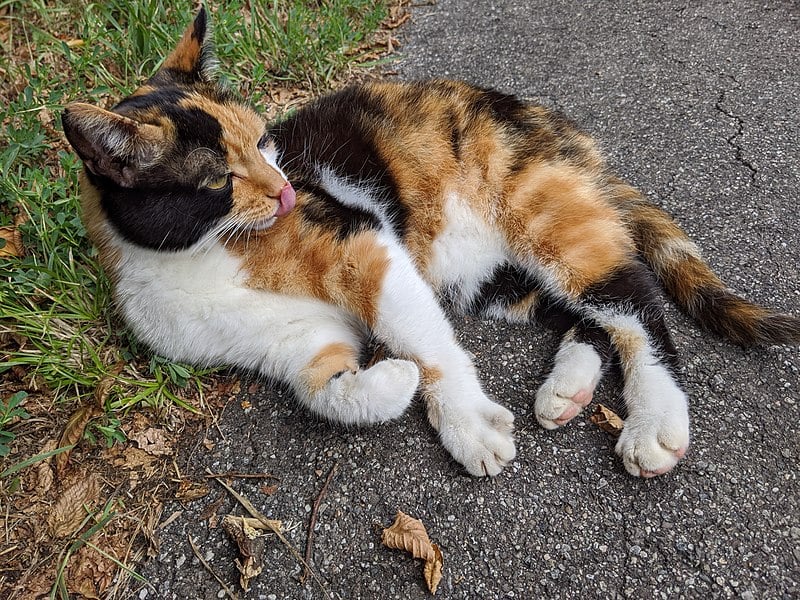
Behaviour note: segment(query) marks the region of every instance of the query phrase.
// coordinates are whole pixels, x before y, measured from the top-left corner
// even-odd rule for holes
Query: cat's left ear
[[[74,102],[66,106],[62,116],[62,123],[67,139],[83,161],[87,169],[98,176],[108,178],[119,186],[129,188],[135,185],[142,170],[151,167],[160,159],[166,142],[164,129],[155,125],[143,123],[89,104]]]
[[[204,82],[214,82],[217,63],[212,47],[208,14],[204,6],[201,6],[193,22],[185,31],[181,39],[177,45],[166,59],[158,73],[151,79],[152,83],[171,81],[179,83],[190,84]]]

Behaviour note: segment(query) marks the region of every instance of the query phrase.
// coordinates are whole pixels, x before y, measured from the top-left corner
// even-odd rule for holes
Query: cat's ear
[[[118,185],[124,187],[134,186],[141,171],[157,162],[163,152],[165,138],[163,129],[155,125],[140,123],[134,120],[89,104],[75,102],[67,105],[62,115],[62,123],[66,137],[89,170],[96,175],[110,179]]]
[[[204,6],[201,6],[193,22],[185,31],[180,41],[170,54],[165,60],[160,70],[153,78],[153,82],[166,81],[173,81],[189,84],[201,82],[213,82],[217,64],[212,47],[208,14]]]

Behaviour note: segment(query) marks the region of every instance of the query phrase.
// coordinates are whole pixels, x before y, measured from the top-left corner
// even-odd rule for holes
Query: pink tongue
[[[280,205],[276,213],[276,216],[281,216],[289,212],[295,206],[296,194],[291,184],[287,182],[282,188],[279,201]]]

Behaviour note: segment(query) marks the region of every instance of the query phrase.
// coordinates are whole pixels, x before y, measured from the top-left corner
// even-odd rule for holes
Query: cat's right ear
[[[75,102],[67,105],[62,115],[62,123],[66,137],[89,171],[98,176],[108,178],[121,187],[133,187],[142,169],[154,165],[160,157],[165,142],[163,129],[154,125],[140,123],[134,120],[89,104]]]
[[[217,63],[212,47],[208,14],[204,6],[201,6],[193,22],[185,31],[181,39],[177,45],[165,60],[159,72],[152,78],[151,82],[156,83],[173,81],[179,83],[190,84],[204,82],[208,83],[213,82]]]

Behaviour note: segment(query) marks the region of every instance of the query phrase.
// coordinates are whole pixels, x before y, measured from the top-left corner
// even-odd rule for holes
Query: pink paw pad
[[[569,421],[577,415],[583,407],[587,406],[591,402],[593,395],[592,390],[584,389],[573,395],[570,399],[572,404],[553,421],[559,425],[563,425]]]
[[[587,389],[582,389],[571,398],[572,402],[582,407],[586,406],[592,401],[593,395],[593,390]]]
[[[673,456],[675,457],[676,461],[672,465],[666,466],[656,470],[652,471],[641,469],[640,472],[640,476],[644,478],[650,478],[667,473],[685,456],[688,447],[683,447],[673,452]]]

